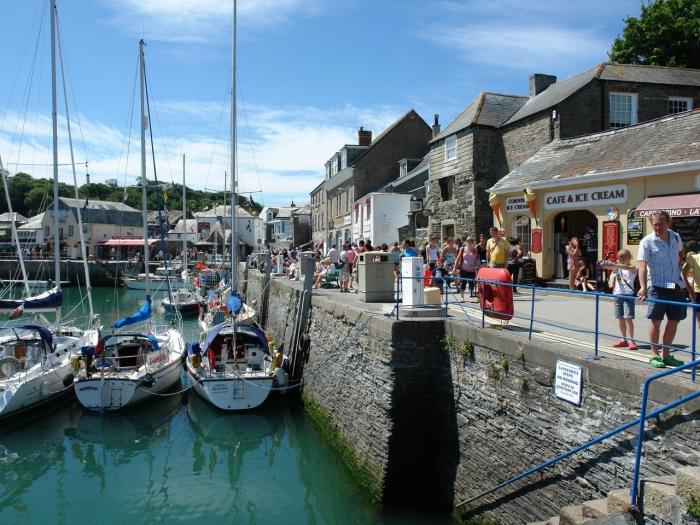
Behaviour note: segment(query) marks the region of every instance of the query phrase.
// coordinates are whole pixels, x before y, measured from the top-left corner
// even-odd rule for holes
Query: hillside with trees
[[[8,187],[12,202],[13,210],[27,217],[33,216],[44,211],[53,199],[53,181],[48,179],[34,178],[30,174],[20,172],[8,178]],[[141,210],[141,186],[126,187],[119,186],[116,180],[112,179],[102,183],[83,184],[79,189],[79,195],[83,198],[116,202],[123,202],[136,209]],[[148,181],[148,210],[157,210],[159,200],[170,209],[180,210],[182,206],[182,184],[163,183],[157,184],[153,181]],[[224,192],[211,192],[192,189],[187,187],[187,206],[189,210],[199,211],[224,203]],[[256,216],[263,207],[253,200],[238,195],[238,205]],[[74,186],[59,182],[59,196],[74,198]],[[7,203],[3,197],[0,201],[0,212],[8,211]]]

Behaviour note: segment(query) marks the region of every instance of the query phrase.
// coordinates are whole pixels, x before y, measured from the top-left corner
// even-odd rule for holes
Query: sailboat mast
[[[147,219],[148,202],[147,202],[146,157],[146,130],[149,125],[145,112],[145,83],[144,42],[142,38],[139,42],[139,62],[140,84],[141,122],[141,174],[142,196],[142,216],[144,231],[144,265],[146,296],[150,295],[150,273],[149,262],[150,258]]]
[[[186,215],[187,217],[186,208],[186,190],[185,167],[185,155],[183,152],[182,160],[183,164],[182,165],[183,190],[182,203],[183,230],[182,239],[182,256],[183,272],[187,272],[187,242],[186,235],[187,229],[186,224]]]
[[[59,218],[58,166],[58,141],[57,118],[57,92],[56,53],[56,0],[50,0],[51,22],[51,75],[52,97],[52,124],[53,174],[54,182],[53,193],[54,201],[53,205],[54,249],[55,281],[56,288],[60,291],[61,286],[60,263],[60,241]],[[59,306],[56,312],[56,320],[57,330],[60,326],[61,318],[61,311]]]
[[[237,109],[236,105],[237,65],[237,1],[233,0],[233,22],[232,45],[232,85],[231,94],[232,98],[231,105],[231,150],[230,154],[231,164],[230,168],[231,174],[231,217],[232,221],[231,230],[231,285],[234,293],[237,289],[238,251],[238,233],[236,211],[237,204],[236,185],[236,147],[237,137],[236,114]]]
[[[2,178],[8,209],[10,216],[13,239],[16,245],[18,252],[18,256],[23,279],[23,283],[26,296],[30,295],[28,280],[21,244],[18,237],[16,224],[7,182],[6,173],[2,162],[2,158],[0,156],[0,175]]]

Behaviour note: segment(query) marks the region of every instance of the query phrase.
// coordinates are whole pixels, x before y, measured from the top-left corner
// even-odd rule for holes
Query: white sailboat
[[[96,348],[85,351],[80,360],[80,371],[75,380],[75,392],[80,403],[90,410],[108,412],[121,410],[172,388],[178,381],[185,348],[183,337],[178,330],[164,325],[151,327],[151,315],[152,309],[149,274],[145,275],[145,303],[139,311],[128,317],[116,321],[111,327],[117,331],[100,340]],[[144,260],[148,269],[149,252],[147,222],[146,145],[145,134],[149,120],[145,112],[145,78],[144,43],[142,39],[139,44],[139,62],[141,98],[141,164],[142,208],[144,231]],[[141,330],[120,331],[125,327],[132,327],[141,324]]]
[[[183,181],[182,222],[183,226],[182,235],[182,268],[181,277],[183,280],[183,286],[179,287],[167,297],[163,299],[161,303],[165,310],[171,312],[177,311],[183,314],[199,314],[200,307],[204,301],[202,297],[194,290],[190,289],[187,255],[187,220],[185,167],[185,154],[183,154]]]
[[[0,311],[11,311],[11,317],[18,317],[24,313],[34,314],[31,321],[6,326],[0,330],[0,420],[19,415],[47,404],[70,390],[73,381],[71,358],[82,348],[97,344],[99,321],[93,312],[84,240],[82,236],[82,220],[79,213],[79,230],[81,234],[81,246],[86,279],[89,309],[89,328],[84,331],[77,328],[61,326],[61,306],[62,302],[60,268],[58,177],[58,158],[56,66],[57,18],[55,0],[50,0],[51,23],[52,92],[54,204],[53,209],[55,287],[37,296],[31,296],[21,247],[14,223],[12,229],[24,282],[25,298],[16,301],[10,300],[0,301]],[[4,170],[0,158],[0,170],[10,213],[12,208]],[[55,324],[50,324],[39,312],[55,312]],[[68,120],[68,136],[72,154],[72,143],[70,121]],[[77,185],[73,163],[75,188],[77,193]],[[68,107],[66,101],[66,116],[68,119]],[[63,87],[65,94],[65,77]]]
[[[238,239],[236,213],[237,198],[236,191],[236,44],[237,3],[233,0],[232,72],[231,137],[230,151],[231,169],[231,266],[230,287],[217,310],[210,312],[212,319],[201,319],[204,330],[201,343],[192,345],[186,359],[186,366],[196,392],[206,400],[220,409],[232,411],[253,409],[261,405],[268,397],[273,388],[287,386],[287,376],[283,366],[284,356],[270,347],[269,338],[254,322],[245,322],[240,318],[246,315],[243,302],[237,293]]]

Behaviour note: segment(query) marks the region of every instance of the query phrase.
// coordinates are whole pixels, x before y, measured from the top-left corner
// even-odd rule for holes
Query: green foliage
[[[442,341],[444,349],[449,352],[453,351],[455,348],[455,341],[453,337],[451,336],[446,335],[442,337]]]
[[[34,178],[29,174],[21,172],[7,178],[9,192],[12,199],[13,210],[29,218],[41,212],[53,201],[53,183],[50,179]],[[157,209],[159,201],[170,209],[180,210],[182,206],[182,184],[157,185],[154,181],[149,181],[148,202],[149,211]],[[118,202],[124,202],[124,188],[119,186],[116,179],[110,179],[103,183],[93,183],[82,185],[79,189],[80,198]],[[209,192],[187,188],[187,205],[189,210],[200,211],[223,203],[224,192]],[[126,205],[141,210],[141,191],[139,187],[128,187]],[[255,215],[261,211],[262,207],[259,203],[239,195],[238,205]],[[59,183],[59,196],[73,198],[75,189],[70,185]],[[7,203],[3,197],[0,201],[0,213],[8,210]]]
[[[696,520],[700,520],[700,500],[692,495],[687,502],[687,507],[688,513],[690,517]]]
[[[500,362],[499,364],[501,368],[504,372],[507,375],[509,371],[509,362],[507,358],[505,357],[503,357]]]
[[[654,0],[642,4],[640,17],[626,17],[623,34],[615,39],[608,55],[610,60],[617,63],[638,64],[696,68],[700,68],[700,0]]]
[[[460,350],[463,356],[472,361],[475,359],[475,349],[473,343],[467,340],[464,340],[461,346]]]

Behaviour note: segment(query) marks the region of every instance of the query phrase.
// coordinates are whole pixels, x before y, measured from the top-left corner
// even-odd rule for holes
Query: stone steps
[[[700,504],[700,467],[685,467],[677,470],[675,475],[651,477],[641,481],[639,495],[640,511],[646,517],[654,517],[670,524],[679,524],[685,519],[693,521],[687,514],[687,503],[692,497]],[[630,489],[619,489],[609,492],[606,498],[584,502],[580,505],[572,505],[561,508],[560,515],[545,521],[535,522],[528,525],[622,525],[628,523],[635,523],[635,518],[629,513]]]

